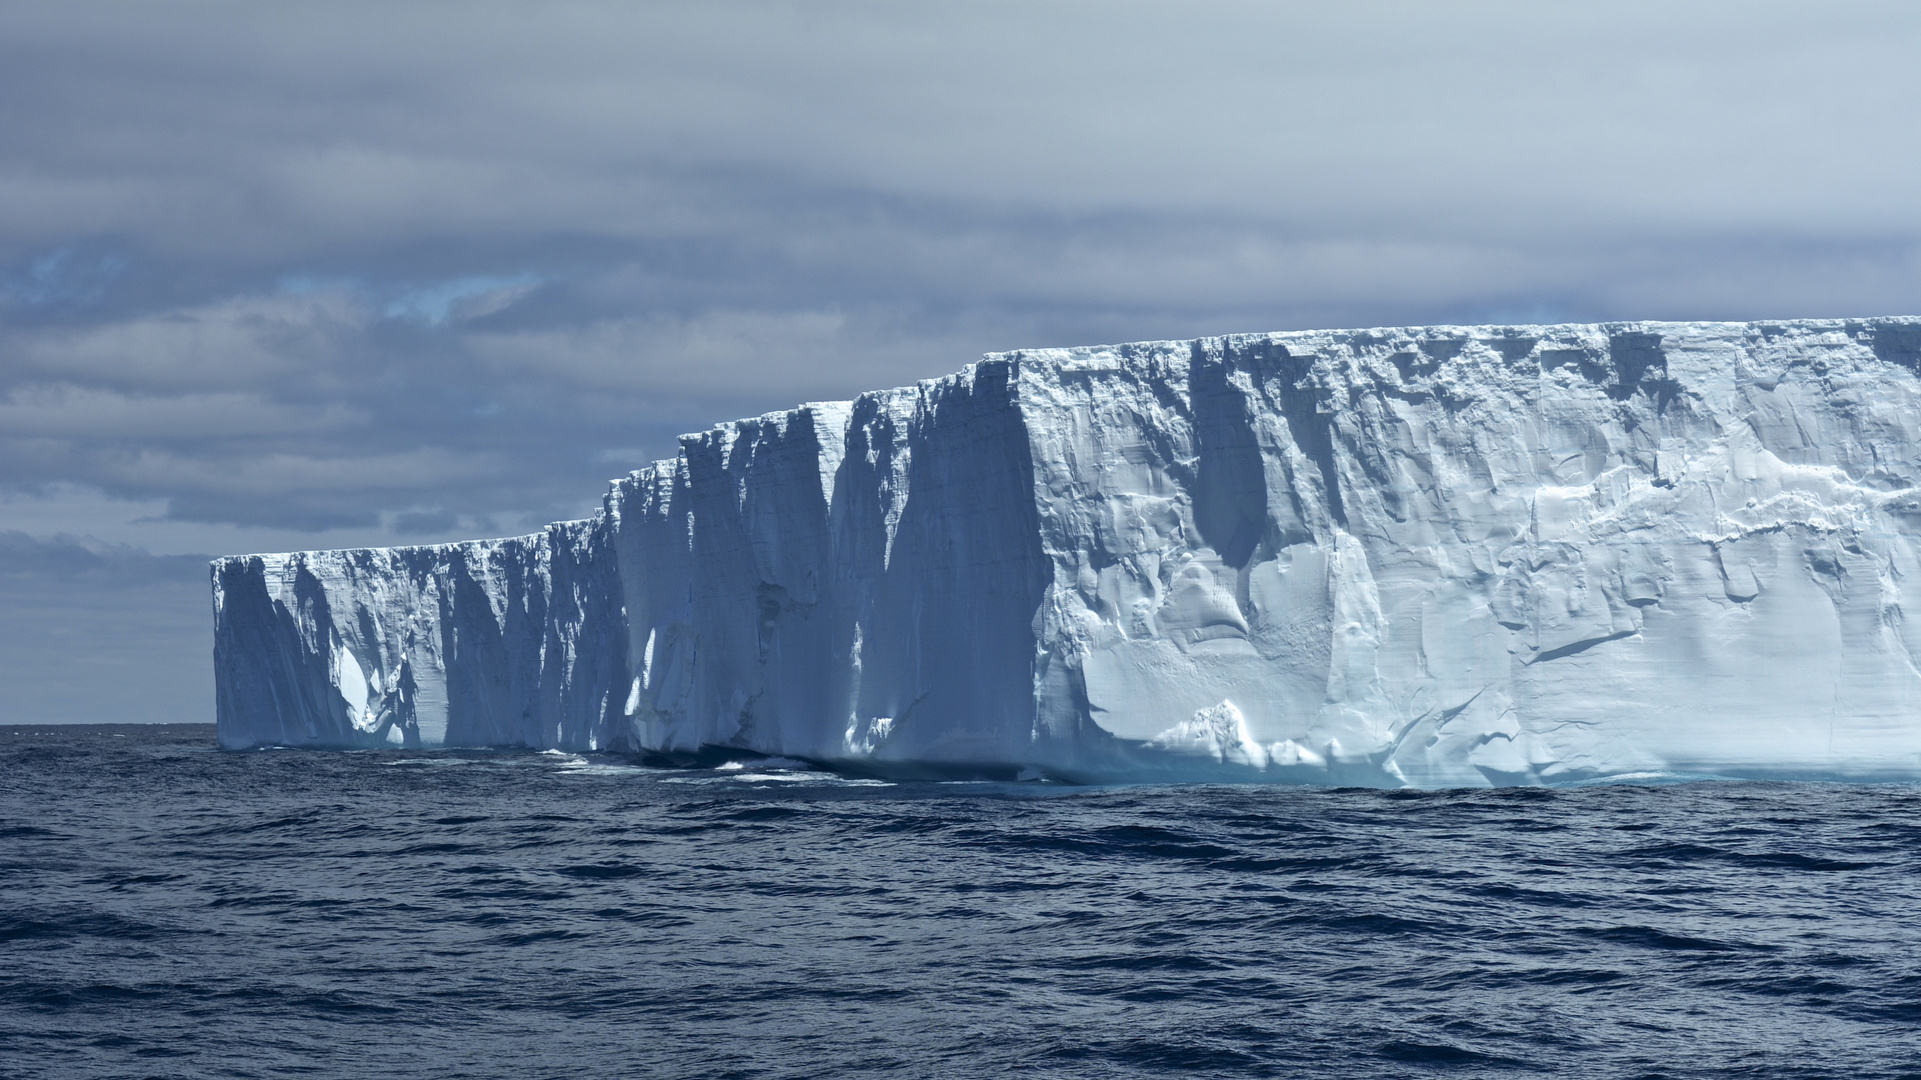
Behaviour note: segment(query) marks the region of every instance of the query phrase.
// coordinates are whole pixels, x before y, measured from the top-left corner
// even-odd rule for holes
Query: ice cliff
[[[506,745],[684,754],[729,747],[887,772],[978,771],[1077,778],[1245,779],[1424,787],[1573,781],[1641,772],[1792,777],[1921,777],[1921,318],[1736,324],[1662,323],[1306,332],[996,354],[949,378],[723,425],[682,439],[679,454],[617,481],[597,515],[525,537],[438,546],[233,557],[213,565],[219,734],[222,746]]]

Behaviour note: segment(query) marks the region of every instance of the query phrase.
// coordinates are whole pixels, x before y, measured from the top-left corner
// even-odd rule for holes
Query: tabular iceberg
[[[222,746],[506,745],[684,754],[729,747],[884,772],[969,771],[1082,779],[1219,779],[1430,787],[1567,782],[1637,773],[1854,778],[1921,778],[1921,318],[1763,323],[1661,323],[1300,332],[997,354],[945,379],[727,424],[682,439],[679,454],[616,481],[599,514],[527,537],[435,546],[234,557],[213,564],[219,733]]]

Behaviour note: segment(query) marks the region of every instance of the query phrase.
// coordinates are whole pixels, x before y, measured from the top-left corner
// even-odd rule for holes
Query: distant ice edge
[[[679,455],[617,480],[596,516],[516,538],[435,546],[230,557],[213,563],[218,730],[223,747],[511,746],[690,753],[719,746],[891,772],[974,769],[1079,780],[1232,780],[1435,787],[1579,782],[1633,774],[1870,779],[1921,779],[1921,317],[1761,323],[1658,323],[1300,332],[992,355],[952,377],[722,425],[682,439]]]

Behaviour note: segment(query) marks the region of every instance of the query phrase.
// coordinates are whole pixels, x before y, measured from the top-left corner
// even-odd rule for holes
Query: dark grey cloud
[[[1920,17],[1909,3],[1408,3],[338,3],[0,3],[0,526],[42,536],[69,529],[172,552],[429,540],[520,530],[594,506],[606,478],[672,451],[674,435],[719,420],[943,373],[990,349],[1318,326],[1630,318],[1733,318],[1921,311]]]
[[[97,591],[160,584],[185,584],[197,587],[209,584],[208,559],[196,555],[156,556],[134,545],[108,543],[89,538],[64,535],[36,538],[16,530],[0,530],[0,581],[38,581],[51,578]]]

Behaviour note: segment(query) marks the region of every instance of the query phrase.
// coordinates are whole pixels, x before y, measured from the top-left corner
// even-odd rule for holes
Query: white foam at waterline
[[[1645,786],[1668,785],[1702,782],[1741,782],[1744,778],[1715,774],[1662,771],[1638,771],[1590,778],[1552,786],[1567,788],[1575,788],[1616,785],[1625,786]]]
[[[787,773],[732,773],[716,776],[672,776],[662,778],[661,783],[700,785],[743,783],[777,783],[791,785],[809,785],[847,787],[889,787],[896,786],[893,782],[868,778],[850,778],[818,771]]]
[[[653,773],[660,771],[641,766],[586,762],[576,763],[569,762],[562,765],[559,771],[562,775],[575,776],[587,775],[602,776],[620,776]]]
[[[810,763],[782,757],[770,757],[762,759],[755,759],[750,762],[731,760],[716,767],[716,771],[729,772],[753,768],[759,770],[784,770],[815,771]]]

